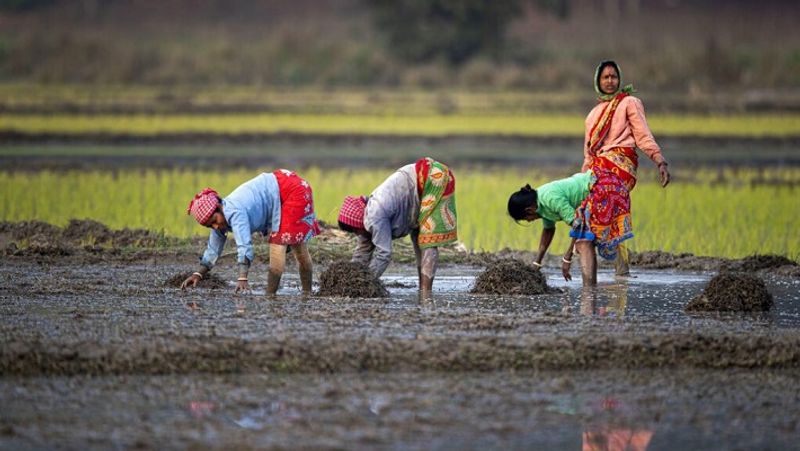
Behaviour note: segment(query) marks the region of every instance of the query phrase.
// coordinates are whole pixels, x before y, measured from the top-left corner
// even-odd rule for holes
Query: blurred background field
[[[575,172],[580,168],[584,117],[596,101],[590,81],[598,61],[612,57],[622,65],[624,83],[633,82],[648,111],[648,119],[675,178],[666,191],[656,186],[652,163],[642,158],[642,180],[634,192],[635,250],[663,250],[734,258],[761,252],[800,257],[795,223],[800,160],[800,37],[796,25],[800,4],[794,1],[654,0],[292,0],[166,0],[154,3],[123,0],[4,0],[0,10],[0,220],[42,220],[63,226],[70,218],[91,218],[115,227],[143,227],[182,237],[205,233],[182,213],[193,192],[210,184],[225,193],[259,171],[282,167],[296,169],[313,183],[320,218],[333,223],[338,200],[345,194],[369,192],[394,168],[426,154],[445,161],[457,171],[461,240],[472,250],[533,249],[540,228],[516,226],[503,211],[508,194],[527,181],[534,185]],[[566,243],[560,232],[553,251]]]

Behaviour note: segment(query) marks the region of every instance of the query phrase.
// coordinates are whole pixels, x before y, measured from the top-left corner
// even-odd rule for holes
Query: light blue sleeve
[[[226,234],[217,231],[212,229],[209,236],[207,247],[201,259],[201,264],[210,269],[214,266],[217,260],[223,251],[226,240]]]
[[[251,263],[254,259],[254,253],[252,243],[250,222],[248,217],[240,211],[232,213],[229,219],[229,225],[233,233],[237,246],[237,263]]]

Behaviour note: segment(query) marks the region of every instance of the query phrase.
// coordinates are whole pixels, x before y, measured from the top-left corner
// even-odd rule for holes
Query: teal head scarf
[[[617,63],[612,60],[608,60],[600,62],[596,69],[594,77],[594,87],[601,101],[608,101],[612,99],[621,92],[629,94],[636,92],[632,84],[629,84],[623,87],[622,82],[622,73]],[[600,87],[599,82],[599,78],[602,71],[607,66],[613,67],[616,71],[619,77],[619,85],[617,91],[609,94],[603,92]]]

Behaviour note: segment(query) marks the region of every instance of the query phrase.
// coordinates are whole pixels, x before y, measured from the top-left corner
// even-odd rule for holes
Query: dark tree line
[[[454,65],[458,65],[479,54],[497,56],[503,47],[507,25],[520,13],[526,1],[564,18],[569,15],[569,0],[367,0],[377,31],[385,37],[389,51],[407,61],[415,63],[442,60]]]

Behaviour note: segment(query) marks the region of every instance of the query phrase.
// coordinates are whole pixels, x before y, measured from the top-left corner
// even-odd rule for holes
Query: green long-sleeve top
[[[555,224],[560,221],[572,224],[576,210],[589,193],[593,175],[589,171],[581,173],[577,173],[569,177],[544,184],[537,189],[537,213],[543,220],[543,227],[547,229],[555,228]]]

